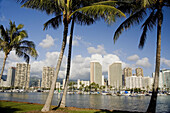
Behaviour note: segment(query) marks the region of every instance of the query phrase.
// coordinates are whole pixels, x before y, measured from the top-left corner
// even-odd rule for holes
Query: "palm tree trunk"
[[[44,112],[46,112],[50,110],[50,107],[52,102],[54,91],[56,84],[56,80],[57,82],[58,75],[60,68],[64,52],[66,44],[67,38],[68,28],[68,24],[66,18],[64,22],[64,26],[63,39],[62,46],[58,60],[58,62],[56,68],[56,72],[53,78],[53,79],[49,93],[44,106],[41,111]]]
[[[68,57],[67,66],[66,81],[64,87],[65,85],[63,95],[60,101],[58,106],[62,108],[65,108],[66,102],[66,95],[69,78],[70,72],[71,63],[71,59],[72,45],[73,36],[74,22],[74,17],[73,15],[73,20],[72,21],[70,34],[69,47]]]
[[[7,55],[6,53],[3,61],[3,65],[0,76],[0,81],[1,83],[1,78],[3,74],[4,70],[7,57]]]
[[[26,78],[25,83],[25,88],[24,86],[26,92],[28,88],[27,85],[29,84],[28,79],[28,73],[29,63],[27,63],[26,72],[26,76],[25,80]]]
[[[153,88],[152,94],[148,109],[147,108],[147,113],[155,113],[156,111],[157,94],[158,92],[159,77],[160,65],[160,57],[161,53],[160,55],[161,51],[161,29],[163,18],[162,11],[162,7],[159,3],[158,13],[159,12],[158,22],[157,29],[157,46],[156,55],[156,59],[155,74]]]

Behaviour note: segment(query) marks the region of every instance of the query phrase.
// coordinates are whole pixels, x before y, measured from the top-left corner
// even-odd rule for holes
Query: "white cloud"
[[[43,41],[39,43],[39,47],[40,46],[43,48],[49,48],[54,45],[54,39],[52,37],[52,35],[51,37],[48,33],[46,36],[46,39],[42,40]]]
[[[11,51],[8,57],[8,59],[14,62],[17,62],[21,60],[22,59],[24,58],[19,58],[15,53],[15,51]]]
[[[139,60],[139,56],[135,54],[135,55],[130,56],[126,59],[130,61],[135,61]]]
[[[97,48],[92,47],[88,47],[87,49],[89,54],[100,54],[104,55],[107,54],[104,48],[104,45],[98,45]]]
[[[0,17],[0,21],[5,21],[6,19],[6,17],[4,15]]]
[[[170,67],[170,60],[164,59],[166,58],[161,58],[161,63],[165,64],[166,66]]]
[[[82,39],[77,39],[75,35],[74,38],[72,42],[72,46],[78,46],[79,44],[79,40],[80,40]],[[67,36],[67,44],[69,44],[70,36]]]
[[[149,60],[146,56],[145,58],[141,58],[143,59],[137,61],[136,64],[137,66],[141,66],[145,68],[149,68],[151,65],[149,62]]]
[[[125,53],[120,49],[113,51],[114,54],[118,56],[126,56],[126,53]]]

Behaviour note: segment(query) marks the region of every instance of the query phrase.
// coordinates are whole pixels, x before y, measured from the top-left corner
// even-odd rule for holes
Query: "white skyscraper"
[[[153,85],[153,78],[149,77],[142,77],[142,90],[144,88],[146,90],[150,90],[151,92]]]
[[[113,86],[113,88],[121,89],[122,87],[122,64],[120,63],[114,63],[109,66],[108,75],[108,85]]]
[[[27,64],[23,63],[24,64],[18,63],[16,67],[15,77],[15,81],[14,86],[20,88],[29,88],[30,74],[30,65],[27,66]]]
[[[102,84],[102,67],[100,63],[98,62],[91,62],[90,65],[90,83],[94,83],[93,82],[99,85],[100,87]]]
[[[7,81],[6,80],[7,84],[7,87],[14,87],[15,75],[15,69],[17,68],[13,67],[9,67],[11,68],[8,68]]]
[[[51,86],[54,74],[54,68],[52,67],[43,67],[42,80],[41,84],[41,88],[50,88]]]

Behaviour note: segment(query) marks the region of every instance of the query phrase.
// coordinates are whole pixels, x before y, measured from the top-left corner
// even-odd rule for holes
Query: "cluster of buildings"
[[[102,75],[102,65],[98,62],[91,62],[90,67],[90,83],[96,82],[100,86],[107,84],[107,85],[113,87],[111,88],[119,90],[122,89],[128,89],[139,88],[143,90],[152,90],[153,83],[154,81],[153,77],[154,77],[154,73],[152,74],[153,76],[151,77],[144,77],[143,70],[142,68],[136,68],[135,70],[135,74],[132,73],[132,68],[128,67],[125,67],[122,71],[122,64],[120,63],[114,63],[109,66],[108,71],[108,83],[104,83],[104,78]],[[170,70],[162,70],[160,71],[159,80],[159,88],[163,90],[169,89],[170,87]]]
[[[30,65],[25,64],[21,64],[19,63],[15,66],[17,67],[12,67],[8,68],[8,71],[6,80],[5,81],[2,77],[0,84],[1,87],[8,87],[23,88],[29,88],[30,74]]]
[[[153,85],[153,81],[154,73],[152,75],[153,77],[144,77],[142,68],[136,68],[135,70],[135,74],[132,73],[132,68],[126,66],[123,70],[122,68],[122,64],[120,63],[115,63],[111,64],[108,68],[108,77],[107,81],[102,74],[102,65],[98,62],[90,62],[90,81],[85,81],[78,79],[77,82],[76,86],[78,89],[83,85],[84,87],[88,86],[92,83],[96,83],[100,86],[108,86],[113,88],[111,89],[115,89],[117,90],[139,88],[143,90],[151,90]],[[8,70],[7,79],[5,80],[2,79],[0,83],[0,87],[6,87],[25,88],[29,88],[30,76],[30,65],[18,63],[15,67],[10,67]],[[36,87],[43,89],[49,89],[52,83],[53,77],[55,73],[55,69],[52,67],[43,67],[42,76],[42,80],[38,79],[38,86]],[[160,71],[159,82],[159,88],[163,90],[168,89],[170,88],[170,70],[162,70]],[[56,88],[64,88],[65,80],[66,79],[63,79],[63,83],[57,82],[56,84]]]

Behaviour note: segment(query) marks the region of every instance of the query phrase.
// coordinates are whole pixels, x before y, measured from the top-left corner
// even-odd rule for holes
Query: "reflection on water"
[[[75,94],[77,95],[67,95],[66,106],[69,106],[83,108],[105,109],[114,110],[129,110],[142,111],[140,112],[146,111],[147,108],[150,100],[150,97],[148,96],[130,97],[126,96],[122,96],[98,95],[79,95]],[[47,97],[48,93],[0,93],[0,100],[1,100],[20,101],[25,102],[37,103],[44,104]],[[157,105],[157,112],[162,113],[166,113],[170,112],[170,96],[158,96]],[[57,105],[60,99],[61,95],[55,94],[52,102],[53,105]]]

